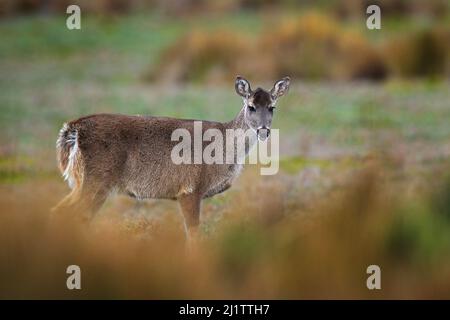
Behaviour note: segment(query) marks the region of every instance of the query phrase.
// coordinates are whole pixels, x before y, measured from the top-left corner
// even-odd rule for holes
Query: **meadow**
[[[280,172],[273,177],[260,176],[256,166],[249,166],[230,191],[208,200],[204,203],[200,239],[196,249],[188,254],[185,249],[182,220],[175,202],[150,200],[140,203],[120,196],[109,199],[90,226],[81,226],[72,220],[50,219],[49,209],[69,191],[56,168],[55,138],[63,122],[87,114],[106,112],[155,115],[226,121],[239,112],[241,100],[234,91],[234,77],[221,81],[196,81],[168,83],[148,80],[149,69],[161,62],[161,53],[186,34],[186,30],[238,30],[251,37],[260,34],[270,20],[256,13],[242,12],[238,14],[167,19],[156,14],[84,18],[81,31],[68,31],[63,17],[25,17],[0,20],[0,285],[0,298],[446,298],[450,297],[450,186],[449,166],[450,148],[450,94],[448,78],[405,79],[396,77],[383,81],[308,81],[293,78],[291,90],[276,109],[273,127],[280,129]],[[65,268],[70,264],[79,264],[83,273],[82,291],[68,291],[65,287]],[[366,287],[366,267],[372,264],[381,265],[383,290],[368,291]],[[389,33],[401,33],[411,21],[399,25],[392,20],[385,25]],[[273,83],[258,79],[255,85],[268,87]]]

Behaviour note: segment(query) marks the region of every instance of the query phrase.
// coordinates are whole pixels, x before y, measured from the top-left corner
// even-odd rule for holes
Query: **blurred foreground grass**
[[[107,205],[103,212],[90,226],[82,225],[67,217],[50,217],[48,208],[57,201],[54,183],[30,182],[20,188],[2,187],[0,194],[0,263],[0,298],[273,298],[448,298],[450,294],[450,225],[449,206],[450,192],[448,180],[435,178],[444,175],[448,170],[435,171],[435,177],[427,180],[421,193],[409,193],[407,184],[393,184],[389,176],[392,172],[376,162],[370,161],[350,179],[324,196],[309,199],[307,210],[301,206],[302,192],[289,190],[280,176],[268,181],[257,181],[248,170],[224,210],[226,218],[215,224],[215,232],[207,232],[208,222],[217,211],[211,202],[205,205],[203,232],[193,251],[185,251],[181,216],[176,214],[177,207],[170,203],[159,216],[138,215],[135,211],[133,217],[124,218],[121,201],[116,200],[116,206]],[[366,267],[372,264],[380,265],[382,272],[382,291],[369,291],[366,287]],[[82,271],[82,291],[66,290],[66,266],[78,264]]]

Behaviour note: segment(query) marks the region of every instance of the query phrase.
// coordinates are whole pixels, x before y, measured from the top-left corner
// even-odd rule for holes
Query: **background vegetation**
[[[446,1],[376,1],[382,7],[382,30],[366,30],[365,1],[319,2],[235,0],[211,1],[69,1],[82,7],[82,30],[72,32],[65,27],[65,1],[0,0],[0,298],[446,298],[450,297],[450,177],[449,8]],[[242,102],[234,92],[235,74],[245,75],[256,86],[269,87],[278,76],[290,75],[294,80],[289,94],[278,104],[273,127],[280,128],[281,148],[280,172],[275,176],[261,177],[256,167],[248,166],[233,189],[204,203],[200,241],[189,255],[185,250],[182,223],[176,203],[152,200],[139,203],[121,196],[110,199],[89,227],[60,219],[50,219],[49,210],[68,190],[56,169],[54,143],[62,122],[90,113],[111,112],[158,115],[227,121],[238,112]],[[67,291],[65,268],[71,263],[82,266],[82,291]],[[366,287],[366,267],[374,263],[382,268],[382,291],[369,291]]]

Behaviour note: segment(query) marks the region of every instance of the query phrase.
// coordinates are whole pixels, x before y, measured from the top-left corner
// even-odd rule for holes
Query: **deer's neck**
[[[250,128],[245,121],[245,112],[246,106],[244,106],[232,121],[228,124],[228,128],[233,129],[243,129],[244,131],[250,129]]]
[[[235,153],[237,157],[245,157],[249,152],[255,145],[257,141],[257,136],[255,131],[246,123],[245,118],[245,112],[246,106],[244,106],[233,120],[227,123],[227,129],[231,129],[235,130],[235,136],[238,142],[242,136],[245,135],[248,137],[245,140],[245,155],[237,155],[237,148],[235,148]]]

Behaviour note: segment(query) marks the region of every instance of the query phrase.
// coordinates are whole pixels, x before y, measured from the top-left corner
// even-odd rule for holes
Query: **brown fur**
[[[57,154],[59,167],[71,184],[72,192],[58,204],[57,211],[78,208],[94,212],[98,210],[112,191],[116,191],[133,196],[139,199],[151,198],[179,200],[187,228],[195,228],[199,223],[201,200],[227,190],[239,173],[242,165],[236,164],[174,164],[171,159],[171,151],[180,141],[171,141],[172,132],[176,129],[183,128],[189,130],[193,138],[194,120],[189,120],[159,117],[106,114],[97,114],[80,118],[66,124],[60,132],[57,144]],[[248,129],[252,124],[245,104],[244,107],[232,121],[226,123],[202,121],[203,131],[213,127],[220,130],[225,138],[225,129]],[[252,103],[257,107],[267,108],[271,95],[266,91],[259,89]],[[257,141],[255,133],[248,143],[246,151]],[[70,163],[71,152],[74,154]]]

